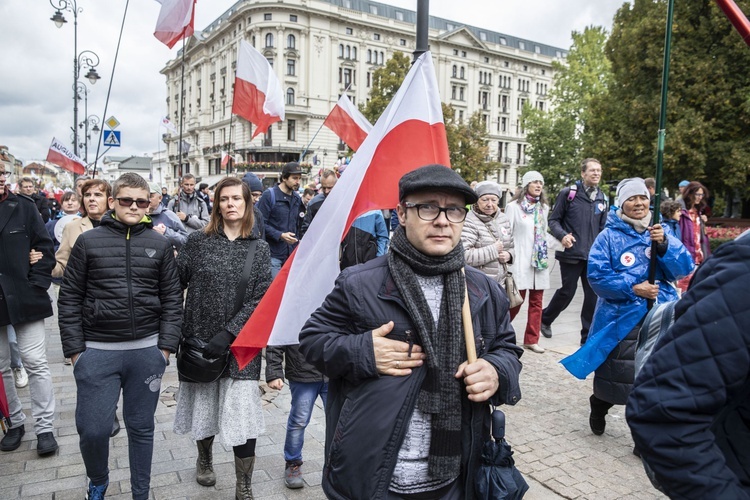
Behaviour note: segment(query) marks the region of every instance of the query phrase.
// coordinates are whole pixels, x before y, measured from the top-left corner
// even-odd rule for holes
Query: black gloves
[[[206,359],[213,359],[218,358],[225,354],[235,337],[228,330],[222,330],[221,332],[215,335],[205,347],[203,353],[203,357]]]

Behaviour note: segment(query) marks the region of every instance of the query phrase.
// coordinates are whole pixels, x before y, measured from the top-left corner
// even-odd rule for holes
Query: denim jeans
[[[290,390],[292,397],[291,408],[288,419],[286,437],[284,449],[284,457],[287,462],[302,462],[302,450],[304,443],[304,436],[305,430],[310,420],[311,416],[317,397],[320,396],[325,407],[327,397],[328,387],[327,382],[316,382],[310,383],[289,381]]]
[[[154,416],[159,399],[162,376],[166,367],[166,361],[161,351],[155,346],[146,348],[117,351],[88,348],[79,355],[74,366],[74,374],[77,388],[76,425],[79,436],[79,444],[87,475],[95,485],[102,485],[110,478],[108,469],[110,434],[121,389],[123,394],[123,415],[128,438],[131,489],[134,500],[147,499],[149,494],[155,423]]]
[[[276,277],[280,270],[283,266],[284,262],[280,259],[272,257],[271,258],[271,269],[272,279]]]
[[[34,422],[35,434],[39,434],[53,431],[53,424],[55,413],[55,403],[51,372],[46,358],[46,336],[44,320],[39,320],[31,322],[16,324],[15,328],[19,350],[24,367],[28,373],[31,402],[31,411]],[[11,360],[8,329],[5,325],[0,330],[0,370],[2,374],[9,406],[12,429],[23,426],[26,418],[17,393],[11,369]]]

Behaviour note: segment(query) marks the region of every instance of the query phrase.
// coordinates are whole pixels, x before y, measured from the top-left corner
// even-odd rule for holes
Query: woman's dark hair
[[[661,203],[660,207],[660,211],[662,218],[667,220],[672,219],[672,217],[677,210],[681,210],[682,207],[679,202],[670,200],[666,200]]]
[[[512,197],[510,201],[518,201],[520,204],[520,199],[528,193],[529,184],[523,189],[519,187],[516,191],[515,195]],[[547,198],[543,187],[542,191],[540,195],[540,201],[542,205],[548,205]]]
[[[706,187],[699,182],[695,181],[691,181],[683,192],[682,196],[686,207],[689,211],[692,208],[696,207],[699,213],[703,211],[708,206],[707,201],[710,194]],[[703,196],[701,200],[697,202],[695,194],[699,190],[703,190]]]
[[[242,195],[245,202],[245,212],[243,216],[240,236],[245,239],[251,235],[254,224],[254,215],[252,198],[249,188],[240,178],[232,177],[225,177],[216,185],[214,198],[215,202],[214,208],[211,213],[210,221],[204,230],[208,235],[217,235],[223,223],[220,204],[222,192],[225,188],[236,186],[240,186],[242,191]]]
[[[100,179],[90,179],[85,181],[81,188],[81,195],[79,211],[83,217],[88,216],[84,201],[85,194],[94,187],[98,187],[100,191],[104,193],[107,200],[112,196],[112,187],[107,181]]]

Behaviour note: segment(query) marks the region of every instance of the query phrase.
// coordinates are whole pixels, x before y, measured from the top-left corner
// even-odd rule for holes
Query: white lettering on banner
[[[61,143],[55,139],[53,139],[53,143],[50,147],[50,149],[54,150],[60,153],[66,157],[78,163],[84,163],[78,157],[69,150]]]

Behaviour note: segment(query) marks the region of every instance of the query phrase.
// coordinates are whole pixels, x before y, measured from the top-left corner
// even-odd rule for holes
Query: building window
[[[290,49],[296,49],[296,40],[295,35],[291,34],[287,36],[287,48]]]
[[[344,45],[342,44],[340,44],[338,54],[339,58],[344,58]]]
[[[483,32],[480,32],[480,40],[483,41],[487,41],[487,33]]]
[[[556,51],[555,56],[555,57],[560,58],[564,57],[563,56],[563,55],[561,51]]]
[[[400,39],[400,42],[399,42],[401,46],[406,46],[407,43],[405,39]]]
[[[459,123],[463,123],[464,119],[464,112],[463,110],[459,110]]]
[[[353,60],[357,60],[357,49],[356,47],[352,47],[352,58]]]
[[[528,71],[528,65],[523,65],[523,71],[526,71],[524,72]]]
[[[366,81],[366,85],[368,88],[371,87],[371,73],[369,72],[367,72],[366,76],[367,80]]]
[[[464,91],[464,87],[459,87],[459,99],[460,101],[464,101],[465,99]]]
[[[457,86],[453,85],[452,87],[451,98],[454,100],[456,100],[457,96]]]
[[[504,67],[507,68],[510,66],[508,61],[504,61]]]
[[[274,38],[272,33],[267,33],[265,36],[265,47],[268,48],[273,48]]]
[[[484,57],[484,63],[488,63],[490,62],[490,58],[488,57]]]
[[[367,63],[372,63],[372,51],[373,50],[369,49],[367,51]]]
[[[285,73],[289,76],[295,76],[295,67],[296,63],[294,59],[288,59],[287,62],[287,73]]]
[[[286,105],[294,105],[295,103],[295,92],[293,88],[288,88],[286,92]]]
[[[352,82],[352,69],[350,68],[344,68],[343,75],[343,83],[345,86],[349,86]]]
[[[273,69],[274,66],[274,58],[272,57],[268,57],[266,58],[269,64]]]
[[[457,78],[458,74],[458,70],[457,65],[453,65],[452,68],[452,77]]]
[[[346,8],[351,9],[351,0],[343,0],[343,6]]]
[[[377,15],[378,15],[378,11],[377,6],[371,4],[369,8],[370,14]]]
[[[507,132],[507,119],[506,117],[502,117],[500,121],[500,127],[502,132]]]
[[[381,37],[382,36],[378,33],[374,33],[373,36],[373,40],[378,41],[380,41]]]
[[[506,38],[502,37],[499,40],[500,45],[507,45],[507,41]]]
[[[447,23],[446,26],[446,30],[449,31],[453,31],[455,29],[455,25],[451,24],[452,23]],[[457,56],[457,53],[456,54]]]
[[[269,147],[273,146],[272,133],[273,127],[269,126],[266,131],[264,135],[263,146],[268,147]]]
[[[525,50],[526,46],[525,47],[525,42],[521,41],[519,41],[519,49],[524,50]]]
[[[268,21],[272,20],[272,14],[270,13],[265,13],[264,16],[264,20],[267,21]]]
[[[351,48],[348,44],[345,48],[345,55],[346,59],[351,59]]]
[[[541,54],[541,50],[539,46],[535,46],[535,50],[534,48],[535,53],[540,54]]]
[[[461,51],[461,57],[466,58],[467,56],[467,52],[465,51]]]
[[[460,68],[460,79],[465,79],[465,69],[462,65]]]
[[[349,27],[348,26],[345,30],[345,33],[348,35],[352,35],[353,33],[353,29]]]
[[[298,20],[297,15],[290,14],[290,22],[297,22]]]
[[[295,142],[296,140],[296,120],[288,120],[287,123],[287,140],[291,142]]]
[[[378,59],[379,59],[378,63],[381,65],[385,64],[384,63],[384,52],[380,51],[378,55],[379,55]]]

